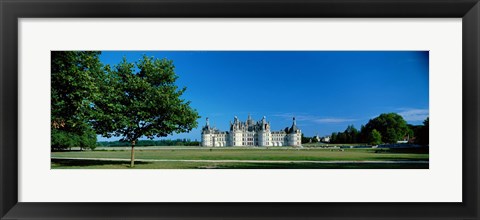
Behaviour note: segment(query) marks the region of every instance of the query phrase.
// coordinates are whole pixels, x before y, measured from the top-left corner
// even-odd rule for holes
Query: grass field
[[[140,169],[192,169],[201,168],[252,169],[256,168],[267,169],[346,169],[397,169],[428,168],[428,163],[417,163],[385,164],[380,162],[387,161],[429,161],[428,149],[417,148],[401,149],[325,149],[305,148],[301,149],[291,148],[201,148],[179,148],[171,147],[166,149],[156,148],[136,150],[135,156],[137,160],[135,168]],[[130,150],[102,150],[94,151],[78,151],[52,152],[52,169],[72,168],[89,169],[124,169],[129,168],[129,161],[90,160],[86,158],[123,159],[130,159]],[[314,163],[319,161],[369,161],[369,163]],[[176,160],[209,160],[206,162],[174,161]],[[172,161],[142,161],[140,160],[174,160]],[[267,163],[261,161],[281,161],[282,163],[271,162]],[[247,160],[250,162],[235,162],[238,160]],[[226,160],[234,160],[234,162],[222,162]],[[85,158],[73,160],[66,158]]]

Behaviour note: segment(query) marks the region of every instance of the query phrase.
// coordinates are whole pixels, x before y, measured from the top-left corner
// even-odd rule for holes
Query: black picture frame
[[[480,157],[478,148],[479,118],[480,7],[478,0],[282,0],[147,0],[140,1],[130,0],[108,1],[78,0],[1,0],[0,7],[1,20],[0,63],[1,68],[0,81],[0,125],[0,219],[173,219],[349,219],[479,219],[479,161]],[[213,18],[242,17],[276,18],[281,17],[349,17],[389,18],[396,17],[421,18],[438,18],[451,17],[462,18],[463,70],[462,80],[463,122],[463,170],[463,203],[457,203],[24,203],[18,202],[18,76],[17,72],[18,56],[18,18],[83,18],[183,17],[209,17]]]

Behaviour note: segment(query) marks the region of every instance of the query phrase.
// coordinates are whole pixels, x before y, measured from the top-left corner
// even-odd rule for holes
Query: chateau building
[[[295,117],[293,119],[293,123],[291,127],[287,127],[283,130],[279,131],[270,131],[270,122],[267,122],[265,116],[259,121],[255,122],[249,115],[247,120],[244,122],[240,121],[235,115],[233,123],[230,121],[230,131],[221,131],[210,126],[208,117],[206,120],[206,124],[202,129],[201,140],[202,138],[202,146],[214,147],[233,146],[301,146],[301,130],[296,125]]]

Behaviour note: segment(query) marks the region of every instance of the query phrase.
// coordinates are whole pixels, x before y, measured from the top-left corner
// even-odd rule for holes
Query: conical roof
[[[293,133],[294,133],[298,130],[300,129],[296,126],[296,121],[294,116],[293,118],[293,123],[291,127],[290,128],[288,133],[292,134]]]

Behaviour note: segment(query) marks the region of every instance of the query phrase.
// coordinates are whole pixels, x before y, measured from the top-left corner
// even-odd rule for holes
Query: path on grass
[[[135,159],[135,161],[142,162],[203,162],[234,163],[305,163],[328,164],[349,164],[353,163],[353,164],[357,163],[364,164],[427,164],[430,162],[428,161],[406,160],[398,161],[391,160],[389,161],[302,161],[280,160],[193,160],[171,159]],[[69,160],[84,160],[105,161],[130,161],[130,159],[114,158],[79,158],[57,157],[53,157],[50,159],[55,159],[60,160],[58,159]]]

